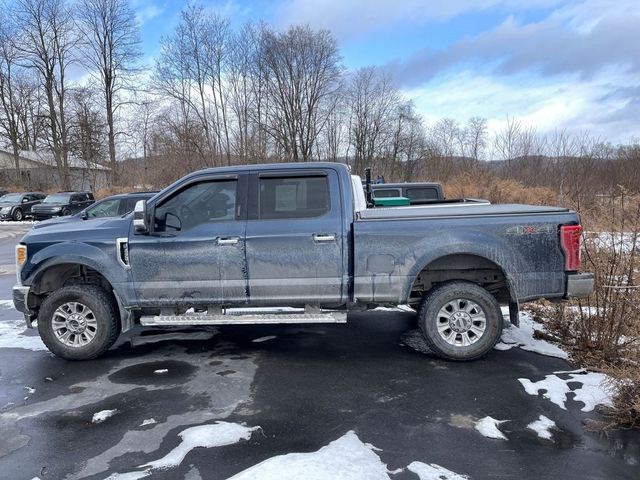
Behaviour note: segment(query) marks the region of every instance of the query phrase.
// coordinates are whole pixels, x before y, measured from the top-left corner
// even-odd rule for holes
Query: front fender
[[[119,298],[125,299],[130,297],[125,287],[129,281],[129,272],[117,262],[116,253],[116,244],[114,240],[112,245],[106,243],[99,246],[83,243],[67,241],[54,244],[46,247],[30,256],[21,273],[23,284],[27,286],[37,284],[46,270],[52,266],[66,264],[74,264],[83,265],[92,269],[104,276],[116,292]]]

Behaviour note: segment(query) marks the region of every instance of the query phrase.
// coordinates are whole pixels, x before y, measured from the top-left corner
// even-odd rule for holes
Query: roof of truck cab
[[[268,170],[276,168],[279,169],[316,169],[325,168],[349,168],[346,164],[335,162],[291,162],[289,163],[250,164],[218,167],[202,169],[194,172],[191,175],[207,173],[230,173],[252,171]]]

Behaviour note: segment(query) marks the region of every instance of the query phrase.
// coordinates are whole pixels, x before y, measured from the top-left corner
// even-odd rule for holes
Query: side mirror
[[[27,198],[23,198],[22,201],[22,203],[28,203],[29,201],[29,199]]]
[[[135,204],[133,221],[134,231],[135,234],[145,234],[149,232],[149,227],[147,217],[147,209],[146,200],[140,200]]]

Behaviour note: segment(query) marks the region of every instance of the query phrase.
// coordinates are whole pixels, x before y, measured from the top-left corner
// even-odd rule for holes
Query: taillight
[[[581,264],[582,225],[562,225],[560,231],[561,246],[565,256],[565,271],[579,271]]]

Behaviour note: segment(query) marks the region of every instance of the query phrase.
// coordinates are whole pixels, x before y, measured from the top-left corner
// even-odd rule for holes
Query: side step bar
[[[347,312],[332,311],[334,312],[302,313],[295,313],[267,312],[263,313],[243,312],[222,314],[196,313],[190,313],[179,315],[169,315],[141,316],[140,323],[144,326],[180,326],[203,325],[228,325],[235,324],[239,325],[250,324],[302,324],[325,323],[346,323]]]

